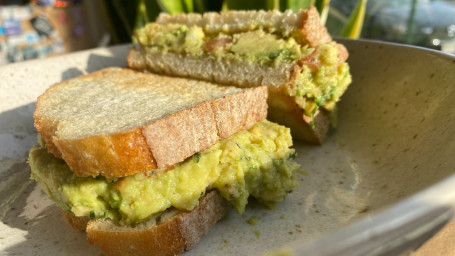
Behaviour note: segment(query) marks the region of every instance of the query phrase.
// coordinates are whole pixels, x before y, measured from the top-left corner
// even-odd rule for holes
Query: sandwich
[[[168,15],[164,13],[159,15],[156,22],[148,24],[135,32],[135,44],[131,49],[128,56],[128,66],[134,69],[175,76],[186,77],[242,87],[268,86],[269,94],[268,102],[269,106],[268,119],[290,127],[294,138],[316,143],[322,143],[335,116],[336,104],[351,82],[351,77],[347,63],[348,53],[344,46],[333,41],[322,23],[315,6],[295,13],[291,11],[282,12],[276,11],[233,11],[217,13]]]
[[[191,248],[232,207],[242,214],[250,196],[267,205],[273,205],[280,201],[297,186],[294,175],[299,166],[295,161],[296,152],[292,147],[292,139],[288,128],[266,120],[268,91],[265,86],[244,89],[182,78],[175,78],[135,71],[130,69],[112,67],[52,85],[38,98],[34,115],[34,123],[39,135],[39,144],[30,150],[28,161],[31,167],[32,176],[61,210],[70,225],[87,233],[89,243],[97,245],[106,255],[175,255]]]

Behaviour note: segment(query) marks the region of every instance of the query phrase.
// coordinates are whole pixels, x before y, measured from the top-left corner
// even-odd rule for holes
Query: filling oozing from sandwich
[[[198,200],[207,190],[216,189],[230,202],[238,212],[243,212],[247,203],[248,197],[252,196],[266,204],[273,204],[280,201],[298,185],[295,179],[295,173],[299,166],[294,160],[295,156],[295,150],[290,148],[292,144],[289,128],[265,120],[256,124],[250,129],[238,132],[229,138],[220,141],[210,148],[193,156],[165,172],[159,172],[151,171],[121,178],[109,179],[99,176],[95,178],[89,177],[79,177],[74,174],[63,160],[59,159],[48,153],[44,145],[36,146],[30,151],[29,158],[33,179],[40,183],[44,190],[56,203],[63,210],[71,212],[77,216],[88,216],[92,218],[109,218],[117,221],[121,224],[132,224],[139,223],[171,207],[181,210],[191,210],[198,204]]]
[[[313,48],[299,44],[298,33],[285,34],[260,27],[250,31],[231,32],[227,29],[219,33],[207,33],[202,27],[176,24],[160,24],[152,23],[136,31],[136,41],[149,52],[169,52],[192,56],[196,58],[211,57],[218,59],[234,59],[249,63],[259,63],[263,65],[277,65],[283,63],[298,63],[303,66],[294,83],[285,86],[288,95],[294,97],[297,104],[304,110],[306,115],[312,116],[319,106],[329,111],[333,110],[335,104],[351,82],[351,77],[348,64],[339,58],[340,50],[335,42],[326,43]]]
[[[289,95],[294,97],[296,102],[305,112],[310,117],[320,106],[329,111],[333,110],[336,103],[352,81],[349,70],[349,66],[346,62],[340,63],[338,56],[338,49],[334,42],[326,44],[321,44],[309,55],[302,60],[305,63],[302,67],[301,72],[297,75],[295,83],[286,85],[285,89]]]

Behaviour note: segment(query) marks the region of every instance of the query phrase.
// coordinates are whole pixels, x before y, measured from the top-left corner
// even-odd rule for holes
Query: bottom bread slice
[[[64,217],[73,228],[87,232],[88,242],[99,247],[102,251],[108,255],[175,255],[189,249],[197,243],[203,235],[207,233],[211,227],[225,215],[229,208],[229,203],[215,190],[209,192],[199,200],[199,205],[191,211],[180,211],[176,209],[171,209],[164,212],[163,213],[135,226],[122,226],[116,225],[113,221],[106,219],[91,220],[87,217],[77,217],[71,213],[63,212]]]

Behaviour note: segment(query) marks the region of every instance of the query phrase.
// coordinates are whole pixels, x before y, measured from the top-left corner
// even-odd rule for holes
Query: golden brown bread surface
[[[94,220],[88,220],[88,218],[77,217],[70,213],[63,212],[65,217],[71,226],[79,230],[86,231],[89,243],[98,246],[102,251],[108,255],[175,255],[189,249],[197,243],[203,235],[205,235],[213,225],[225,215],[229,208],[229,203],[216,191],[210,191],[200,199],[198,206],[191,211],[187,212],[179,211],[174,209],[168,210],[160,215],[134,227],[128,226],[118,226],[111,221],[102,219]]]
[[[39,97],[34,115],[35,126],[45,141],[49,152],[65,160],[73,171],[79,176],[93,176],[102,175],[108,178],[125,176],[158,168],[168,168],[198,152],[205,150],[220,140],[228,137],[239,131],[250,127],[257,122],[265,119],[267,112],[267,87],[244,89],[217,85],[207,82],[149,74],[121,68],[109,68],[104,70],[53,85],[44,94]]]

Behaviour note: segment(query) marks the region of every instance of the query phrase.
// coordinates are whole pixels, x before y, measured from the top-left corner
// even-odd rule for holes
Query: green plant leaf
[[[259,9],[265,10],[278,9],[279,5],[279,1],[275,0],[262,0],[264,1],[256,0],[255,1],[249,0],[250,1],[244,0],[224,0],[223,2],[223,6],[222,10],[224,11],[231,10],[261,10]]]
[[[194,11],[197,12],[201,13],[209,11],[214,11],[218,12],[221,10],[222,6],[223,0],[194,0]]]
[[[161,8],[156,1],[151,1],[141,0],[138,2],[137,9],[136,18],[134,26],[134,29],[138,29],[142,27],[146,24],[150,22],[153,22],[162,10],[161,9]]]
[[[317,9],[319,13],[321,18],[321,22],[324,24],[326,23],[330,6],[330,0],[315,0],[314,5]]]
[[[187,13],[194,12],[193,1],[194,0],[181,0],[184,12]]]
[[[313,4],[316,8],[321,15],[323,11],[328,5],[329,5],[330,1],[331,0],[315,0]]]
[[[140,0],[145,2],[147,18],[148,22],[152,22],[155,21],[156,17],[163,11],[158,4],[157,1],[142,0]]]
[[[415,33],[415,20],[416,14],[417,0],[412,0],[409,17],[407,24],[406,32],[405,41],[407,44],[412,44],[414,43],[413,36]]]
[[[362,29],[364,19],[367,0],[358,0],[358,1],[354,10],[351,14],[347,23],[341,33],[341,36],[356,39],[359,37]]]
[[[206,12],[207,8],[206,10],[206,5],[204,0],[194,0],[194,11],[197,12],[202,13]]]
[[[306,9],[312,4],[312,0],[280,0],[279,2],[280,8],[278,8],[282,11],[288,10],[289,9],[295,12],[296,12],[300,9]]]
[[[185,12],[185,13],[192,12],[193,12],[193,1],[191,0],[156,0],[156,1],[163,11],[167,12],[171,14],[175,14]]]
[[[104,7],[108,14],[105,18],[106,24],[109,31],[112,37],[112,43],[116,44],[121,43],[130,42],[132,33],[134,29],[135,22],[138,4],[140,0],[132,0],[128,1],[122,0],[99,1]]]

